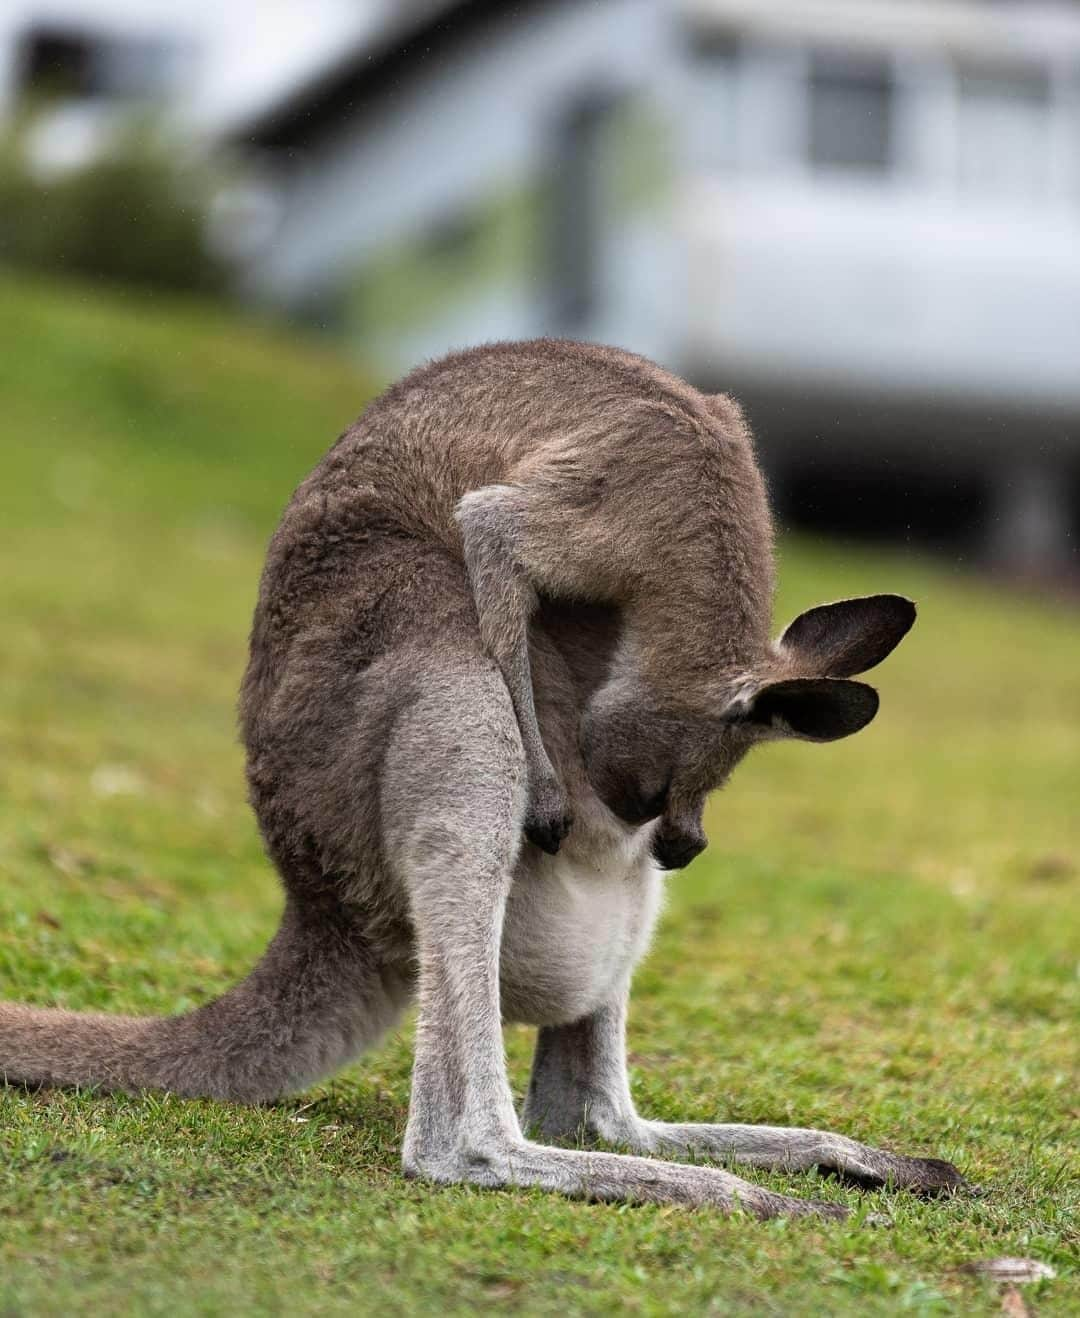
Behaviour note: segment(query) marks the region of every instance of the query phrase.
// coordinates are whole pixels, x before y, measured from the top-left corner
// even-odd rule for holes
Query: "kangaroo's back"
[[[551,339],[495,343],[454,353],[419,367],[375,398],[300,486],[282,518],[278,536],[288,541],[295,512],[314,496],[371,493],[368,516],[378,510],[384,523],[439,540],[460,555],[460,540],[454,524],[454,508],[465,493],[505,479],[509,473],[585,444],[620,441],[640,428],[643,406],[693,418],[705,430],[716,426],[715,401],[648,360],[615,348]]]
[[[771,525],[749,438],[737,408],[728,399],[706,396],[650,361],[615,348],[544,339],[487,345],[450,355],[416,369],[375,399],[297,488],[271,541],[254,619],[249,670],[241,703],[246,736],[266,703],[285,655],[300,635],[315,635],[340,622],[343,609],[353,621],[356,666],[369,663],[411,627],[435,628],[429,599],[418,599],[415,613],[400,599],[388,610],[394,582],[418,569],[464,583],[461,530],[454,514],[464,494],[511,479],[548,481],[576,474],[581,490],[576,519],[585,524],[598,505],[601,479],[604,500],[628,518],[649,508],[655,521],[657,500],[669,502],[687,547],[700,528],[702,546],[729,548],[730,570],[703,565],[700,576],[712,571],[709,589],[740,570],[743,594],[754,598],[739,623],[757,635],[766,624],[772,586]],[[740,509],[718,529],[697,516],[697,504],[711,514],[723,483],[739,485]],[[712,469],[704,472],[699,451],[673,442],[675,431],[687,427],[724,444],[711,444]],[[632,541],[634,527],[624,527],[624,539]]]

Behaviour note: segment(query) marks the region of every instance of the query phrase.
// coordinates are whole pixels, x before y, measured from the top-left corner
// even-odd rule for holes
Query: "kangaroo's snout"
[[[674,772],[671,750],[663,734],[665,730],[633,694],[611,685],[594,696],[582,716],[579,728],[579,743],[587,778],[600,799],[623,822],[636,828],[659,817],[667,810]]]
[[[665,870],[682,869],[706,848],[707,840],[700,822],[663,819],[657,830],[652,843],[652,855],[658,866]]]

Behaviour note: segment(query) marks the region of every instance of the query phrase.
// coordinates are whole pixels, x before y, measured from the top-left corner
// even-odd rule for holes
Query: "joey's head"
[[[662,868],[681,868],[706,846],[701,817],[707,793],[722,785],[748,749],[761,741],[791,738],[824,743],[850,735],[867,725],[879,709],[877,692],[866,683],[848,680],[884,660],[915,622],[915,605],[898,595],[878,595],[819,606],[800,615],[753,665],[737,673],[721,673],[676,701],[658,698],[638,676],[618,675],[595,692],[582,715],[581,743],[588,779],[605,805],[626,824],[637,826],[658,819],[653,840],[653,855]]]

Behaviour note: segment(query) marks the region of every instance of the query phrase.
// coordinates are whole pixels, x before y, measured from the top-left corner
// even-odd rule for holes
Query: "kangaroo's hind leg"
[[[503,681],[489,661],[477,656],[452,657],[444,651],[419,678],[419,696],[399,717],[384,759],[381,790],[383,849],[392,874],[405,889],[416,934],[419,964],[420,1011],[410,1110],[403,1155],[406,1173],[442,1182],[467,1182],[488,1186],[538,1186],[573,1196],[632,1202],[664,1202],[743,1209],[765,1217],[789,1212],[844,1216],[843,1208],[784,1198],[722,1170],[612,1154],[547,1147],[525,1139],[518,1123],[506,1074],[501,1030],[499,976],[501,928],[525,811],[524,755],[515,715]]]
[[[625,1042],[626,996],[577,1023],[541,1029],[524,1114],[524,1126],[550,1138],[569,1138],[589,1134],[644,1153],[690,1154],[763,1168],[801,1171],[820,1168],[865,1185],[891,1184],[925,1194],[963,1188],[964,1180],[951,1163],[936,1159],[904,1156],[868,1146],[847,1137],[813,1129],[736,1124],[683,1124],[644,1120],[637,1114],[632,1103],[626,1069]]]

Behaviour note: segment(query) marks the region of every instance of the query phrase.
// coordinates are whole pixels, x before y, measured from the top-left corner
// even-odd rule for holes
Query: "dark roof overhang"
[[[225,135],[226,142],[237,147],[253,147],[276,152],[303,150],[348,119],[359,116],[379,102],[407,94],[411,82],[430,68],[433,62],[481,37],[490,36],[550,0],[453,0],[426,5],[411,15],[409,22],[392,25],[377,42],[356,48],[269,107],[233,127]]]

